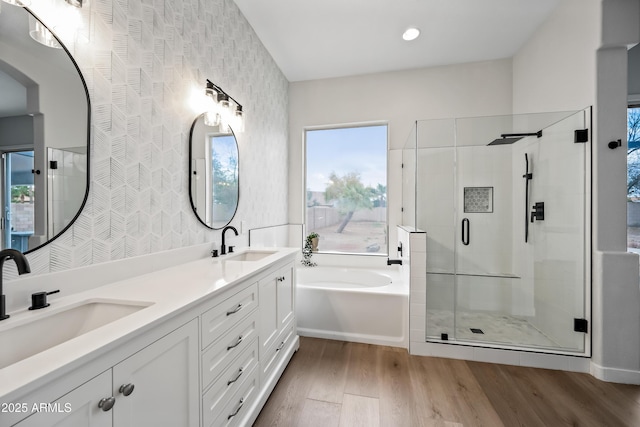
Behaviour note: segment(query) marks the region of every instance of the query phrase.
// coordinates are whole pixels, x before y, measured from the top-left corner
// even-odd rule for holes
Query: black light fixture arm
[[[207,84],[208,85],[206,85],[208,89],[214,89],[216,92],[221,93],[225,95],[236,104],[239,108],[241,110],[243,109],[242,105],[234,98],[227,93],[221,88],[217,85],[212,82],[208,79],[206,80]]]

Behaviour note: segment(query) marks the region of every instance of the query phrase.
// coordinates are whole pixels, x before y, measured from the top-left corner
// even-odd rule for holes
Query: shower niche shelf
[[[493,187],[464,187],[464,213],[493,213]]]

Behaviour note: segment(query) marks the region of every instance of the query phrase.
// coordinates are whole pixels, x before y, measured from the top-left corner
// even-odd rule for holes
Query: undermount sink
[[[276,251],[264,251],[251,250],[236,254],[230,254],[226,256],[223,260],[228,261],[257,261],[276,253]]]
[[[151,305],[152,303],[128,301],[88,300],[59,311],[50,314],[45,312],[39,313],[32,319],[26,319],[6,328],[0,322],[0,369],[77,337],[112,322],[134,313]]]

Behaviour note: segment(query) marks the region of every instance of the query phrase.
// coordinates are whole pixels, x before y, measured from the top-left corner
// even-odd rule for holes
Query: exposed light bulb
[[[20,7],[27,7],[31,5],[31,0],[1,0],[8,4]]]
[[[220,124],[219,115],[214,111],[209,110],[204,113],[204,124],[207,126],[217,126]]]
[[[55,9],[55,14],[52,20],[54,22],[53,29],[58,36],[64,41],[69,40],[71,41],[75,39],[76,34],[84,27],[84,25],[80,11],[77,7],[67,5]]]
[[[83,4],[87,3],[86,1],[80,0],[65,0],[68,4],[77,8],[82,8]]]
[[[220,119],[220,130],[223,134],[229,132],[229,127],[231,123],[232,114],[231,113],[231,107],[228,94],[223,93],[218,93],[218,100]]]
[[[234,116],[234,123],[233,127],[235,132],[244,132],[244,127],[245,123],[244,113],[241,105],[237,105]]]
[[[403,33],[402,38],[406,41],[410,41],[414,40],[420,35],[420,31],[419,29],[414,27],[410,27]]]
[[[29,27],[30,29],[29,34],[31,38],[40,43],[48,47],[61,49],[61,46],[51,32],[39,21],[30,15],[29,18]]]

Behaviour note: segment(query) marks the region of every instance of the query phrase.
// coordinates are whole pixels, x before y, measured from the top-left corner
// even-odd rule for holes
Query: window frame
[[[626,222],[625,226],[626,230],[627,246],[627,252],[640,253],[640,249],[629,246],[629,206],[628,208],[629,198],[629,194],[627,189],[626,200],[628,206],[625,206],[627,214],[626,217]],[[627,101],[627,124],[626,133],[628,137],[629,133],[628,120],[629,109],[640,109],[640,95],[631,97],[629,97]],[[627,137],[627,144],[626,148],[627,152],[626,156],[627,174],[627,179],[628,181],[629,167],[629,146],[630,142]]]
[[[303,171],[302,178],[303,184],[302,193],[303,215],[303,222],[306,234],[311,232],[308,228],[307,219],[307,182],[308,164],[307,160],[308,150],[308,143],[307,136],[309,131],[328,130],[351,129],[369,127],[379,127],[384,126],[386,129],[385,136],[386,140],[385,157],[385,170],[386,174],[385,185],[386,190],[385,223],[386,247],[384,252],[356,252],[326,251],[319,248],[317,254],[357,256],[388,257],[390,245],[389,226],[389,125],[389,121],[373,121],[369,122],[361,122],[314,126],[308,126],[303,128]],[[306,235],[303,238],[303,244]]]

